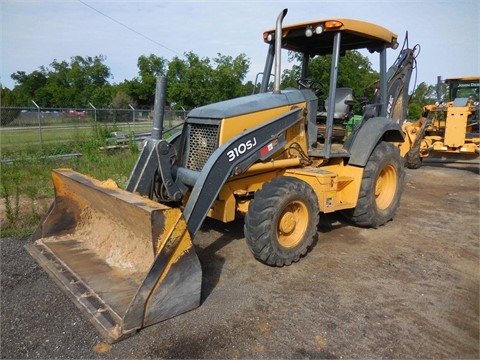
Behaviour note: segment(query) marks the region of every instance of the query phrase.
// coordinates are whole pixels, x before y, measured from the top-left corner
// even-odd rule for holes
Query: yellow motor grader
[[[390,113],[402,95],[394,99],[388,93],[387,50],[398,46],[396,34],[378,25],[351,19],[329,19],[282,26],[287,9],[278,15],[275,28],[264,33],[263,38],[268,47],[264,75],[274,73],[273,90],[269,90],[270,76],[263,77],[260,93],[200,107],[190,111],[180,132],[166,140],[161,139],[166,83],[164,77],[158,81],[152,137],[145,143],[125,191],[108,182],[101,182],[69,169],[54,169],[52,173],[56,199],[33,235],[33,242],[26,249],[90,319],[108,341],[115,342],[141,329],[200,306],[202,271],[192,241],[207,216],[228,223],[239,217],[245,217],[245,240],[255,258],[271,266],[291,265],[305,255],[314,241],[320,214],[339,212],[357,226],[377,228],[393,218],[400,202],[404,177],[404,161],[399,148],[404,141],[404,134],[398,120],[393,120]],[[346,91],[337,89],[338,63],[344,51],[366,49],[379,55],[380,91],[371,112],[342,142],[332,141],[335,120],[344,109]],[[319,101],[314,81],[307,77],[310,58],[327,55],[332,58],[326,116],[319,116]],[[280,89],[281,49],[297,52],[303,55],[303,69],[298,88]],[[319,137],[320,124],[325,131]]]
[[[478,162],[480,153],[480,143],[479,124],[480,114],[479,110],[480,76],[471,76],[467,77],[450,78],[442,82],[439,76],[437,83],[437,103],[424,106],[423,115],[427,122],[418,152],[415,159],[417,167],[421,166],[422,160],[429,162]],[[442,89],[445,85],[447,89],[446,96],[442,96]]]

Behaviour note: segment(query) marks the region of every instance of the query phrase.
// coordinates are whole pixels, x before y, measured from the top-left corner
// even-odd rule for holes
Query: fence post
[[[94,109],[94,121],[96,124],[97,120],[97,112],[96,112],[97,110],[95,106],[90,102],[89,101],[89,105]]]
[[[39,131],[40,145],[41,149],[43,149],[43,143],[42,132],[41,119],[40,108],[38,104],[33,100],[30,101],[36,106],[37,110],[37,114],[39,127]]]
[[[135,108],[130,104],[127,105],[132,109],[133,126],[134,124],[135,126]]]

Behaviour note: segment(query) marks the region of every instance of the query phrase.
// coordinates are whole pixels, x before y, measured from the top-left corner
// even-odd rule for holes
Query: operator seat
[[[342,142],[347,133],[346,131],[345,122],[352,116],[351,111],[354,101],[351,88],[336,88],[335,99],[335,107],[333,113],[333,127],[331,135],[332,137],[332,142]],[[317,138],[320,143],[324,142],[327,131],[326,124],[327,115],[329,111],[328,100],[328,97],[325,101],[325,111],[319,112],[317,114]]]
[[[352,88],[341,87],[336,89],[334,114],[333,119],[346,119],[348,116],[351,108],[351,104],[354,100],[352,93]],[[321,118],[326,118],[329,110],[328,107],[329,97],[325,101],[325,111],[317,113],[317,116]]]

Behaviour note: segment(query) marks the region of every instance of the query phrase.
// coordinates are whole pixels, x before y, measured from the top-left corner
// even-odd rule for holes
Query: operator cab
[[[471,77],[450,78],[445,80],[445,83],[448,87],[448,100],[453,102],[452,106],[469,106],[469,114],[467,120],[468,136],[478,137],[480,117],[479,104],[480,80],[480,76],[469,76]]]
[[[299,54],[302,61],[300,78],[297,82],[300,89],[305,92],[307,100],[309,113],[309,154],[328,158],[348,156],[343,144],[352,128],[347,126],[353,118],[354,95],[351,88],[341,86],[338,81],[338,67],[340,56],[344,55],[346,51],[353,50],[367,49],[372,53],[380,53],[380,75],[378,101],[376,105],[376,116],[386,116],[387,108],[387,90],[386,48],[398,48],[396,34],[380,26],[363,21],[348,19],[327,19],[290,25],[281,27],[282,37],[280,43],[282,49]],[[275,35],[279,28],[277,19],[277,29],[265,31],[262,37],[269,47],[263,74],[271,74],[273,64],[275,59],[275,86],[273,93],[280,92],[279,86],[280,72],[280,49],[276,49],[276,42]],[[311,79],[310,74],[310,60],[316,56],[327,56],[331,56],[331,65],[329,79],[329,86],[327,90],[322,89],[319,79]],[[267,92],[271,76],[263,76],[260,92]]]
[[[466,98],[471,100],[474,102],[479,102],[480,81],[480,77],[476,76],[471,77],[455,78],[450,78],[445,80],[445,84],[448,86],[449,90],[449,101],[453,101],[458,98]]]

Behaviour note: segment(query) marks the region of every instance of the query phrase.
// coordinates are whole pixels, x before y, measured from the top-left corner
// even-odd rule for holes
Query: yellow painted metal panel
[[[286,113],[295,107],[304,106],[306,105],[299,102],[299,104],[283,106],[253,113],[249,113],[229,118],[223,120],[219,135],[219,145],[221,145],[235,136],[239,135],[244,131],[255,127],[265,123],[267,121]]]
[[[447,114],[447,119],[446,123],[444,145],[451,147],[458,147],[464,144],[465,140],[466,131],[467,119],[469,112],[468,107],[449,107]]]

